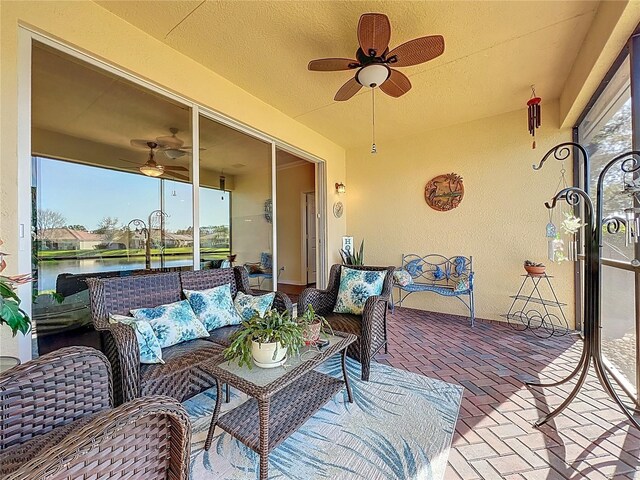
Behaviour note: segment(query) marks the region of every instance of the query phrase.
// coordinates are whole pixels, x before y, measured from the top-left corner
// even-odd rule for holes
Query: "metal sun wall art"
[[[464,196],[464,187],[462,177],[454,173],[438,175],[432,179],[426,184],[425,191],[425,201],[431,208],[437,211],[449,211],[459,206]]]

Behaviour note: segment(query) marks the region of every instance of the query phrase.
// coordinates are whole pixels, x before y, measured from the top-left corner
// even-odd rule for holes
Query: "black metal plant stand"
[[[559,301],[551,282],[552,277],[545,274],[533,275],[529,274],[523,275],[524,279],[516,295],[511,296],[513,301],[507,314],[501,316],[507,319],[510,326],[519,331],[530,330],[537,336],[541,338],[548,338],[552,336],[560,336],[568,334],[568,323],[562,307],[567,305]],[[544,292],[552,296],[553,300],[545,298]]]
[[[557,193],[550,203],[545,204],[548,209],[554,208],[558,200],[566,201],[571,206],[584,204],[585,236],[584,314],[583,330],[584,336],[584,343],[581,357],[576,367],[569,376],[559,381],[547,384],[528,382],[528,385],[536,387],[553,387],[561,385],[578,376],[577,384],[560,406],[535,423],[536,427],[546,423],[562,412],[578,394],[586,380],[591,364],[602,386],[636,428],[640,429],[640,424],[614,390],[609,375],[614,379],[634,403],[636,413],[640,407],[632,395],[610,370],[604,361],[601,349],[601,307],[600,300],[602,268],[601,255],[603,227],[610,233],[618,233],[623,227],[630,228],[625,218],[614,216],[603,219],[603,201],[604,177],[616,163],[624,173],[640,172],[640,151],[630,151],[617,156],[607,163],[598,177],[595,209],[587,191],[577,187],[566,188]],[[562,161],[569,157],[572,147],[582,154],[584,159],[584,185],[588,189],[589,181],[589,157],[585,148],[578,143],[566,142],[558,145],[547,152],[538,166],[533,166],[534,170],[539,170],[550,156]]]

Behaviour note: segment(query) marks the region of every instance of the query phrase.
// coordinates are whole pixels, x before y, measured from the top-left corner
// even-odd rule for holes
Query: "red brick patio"
[[[395,314],[388,315],[389,353],[377,356],[379,361],[414,372],[464,386],[465,392],[449,460],[446,479],[528,479],[640,479],[640,435],[617,409],[593,376],[573,403],[553,421],[539,429],[532,427],[532,423],[563,400],[574,383],[541,392],[523,386],[523,381],[532,377],[550,381],[566,376],[576,364],[580,354],[581,340],[575,335],[543,340],[530,333],[518,332],[506,325],[495,322],[478,321],[473,329],[466,318],[397,307]]]

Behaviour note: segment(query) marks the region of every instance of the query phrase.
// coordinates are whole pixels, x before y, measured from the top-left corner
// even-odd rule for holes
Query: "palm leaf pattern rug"
[[[444,477],[451,443],[463,393],[463,387],[380,364],[373,364],[369,383],[360,380],[360,365],[349,358],[347,365],[354,399],[354,404],[348,404],[346,391],[340,392],[269,456],[269,478],[287,480],[337,479],[396,480],[438,480]],[[184,402],[192,421],[193,430],[190,475],[190,480],[253,480],[258,478],[259,455],[219,428],[216,430],[211,449],[204,452],[204,443],[215,403],[215,389],[210,389]],[[335,356],[317,370],[341,378],[340,356]],[[247,400],[247,396],[233,389],[231,403],[222,405],[222,414]]]

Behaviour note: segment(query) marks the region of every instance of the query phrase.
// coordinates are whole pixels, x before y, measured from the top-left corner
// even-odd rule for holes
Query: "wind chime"
[[[549,210],[549,222],[546,226],[546,236],[548,243],[548,256],[549,260],[559,263],[566,261],[578,261],[577,232],[583,225],[580,219],[576,217],[567,203],[567,211],[560,212],[564,218],[559,229],[553,222],[555,208]],[[555,194],[567,188],[565,162],[563,161],[560,177]],[[565,242],[561,235],[561,232],[568,236],[568,240],[565,253]]]
[[[541,123],[541,109],[540,105],[541,101],[541,98],[536,96],[535,90],[535,86],[531,85],[532,95],[530,99],[527,103],[528,109],[528,128],[529,132],[533,137],[532,149],[536,149],[536,140],[535,142],[536,129],[540,127]]]
[[[640,210],[636,205],[636,200],[640,194],[640,180],[632,180],[627,181],[627,175],[634,175],[627,172],[625,172],[623,176],[623,189],[622,194],[630,197],[632,206],[624,210],[626,222],[625,229],[625,246],[627,247],[638,242],[640,238]]]

